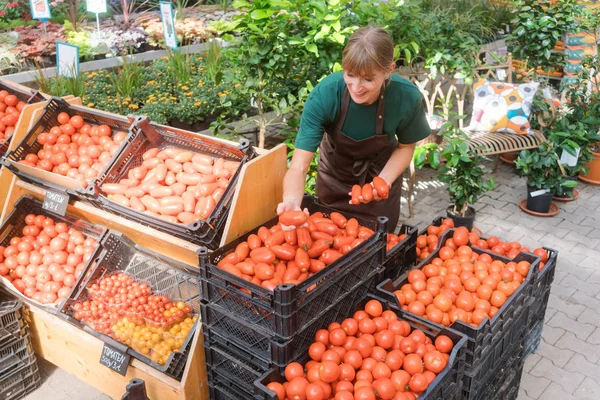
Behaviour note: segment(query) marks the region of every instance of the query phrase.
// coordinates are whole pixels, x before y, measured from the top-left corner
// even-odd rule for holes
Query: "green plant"
[[[128,56],[121,56],[122,63],[116,69],[115,73],[112,74],[110,80],[116,92],[121,98],[130,99],[134,96],[134,91],[143,83],[143,77],[141,73],[142,66],[138,63],[128,61]]]
[[[536,149],[521,151],[518,157],[515,161],[515,165],[519,174],[526,177],[528,187],[535,190],[547,190],[558,195],[562,195],[565,188],[575,187],[577,182],[569,180],[564,180],[565,171],[560,163],[560,159],[556,152],[556,148],[553,142],[548,141],[543,143]]]
[[[561,64],[564,58],[564,54],[552,51],[556,44],[566,32],[577,32],[582,28],[577,22],[585,13],[577,4],[577,0],[563,0],[559,1],[549,0],[514,0],[514,17],[512,21],[513,31],[509,38],[509,43],[512,48],[513,58],[528,61],[534,66],[547,70]]]
[[[493,190],[496,181],[488,176],[489,169],[484,166],[483,162],[486,158],[471,150],[468,145],[468,137],[458,126],[458,117],[451,115],[448,122],[443,125],[439,133],[443,138],[443,143],[440,152],[440,157],[446,161],[438,170],[438,179],[448,185],[448,190],[455,215],[465,216],[469,205],[473,205],[486,191]]]
[[[581,173],[586,174],[588,170],[585,165],[594,158],[591,150],[590,145],[600,140],[600,135],[592,129],[588,129],[588,125],[585,121],[579,120],[571,121],[568,115],[558,119],[547,134],[549,140],[554,144],[556,148],[577,158],[575,166],[563,165],[565,172],[567,176],[576,176]]]
[[[130,27],[135,21],[144,18],[148,11],[158,6],[158,1],[154,0],[116,0],[109,3],[114,14],[121,14],[124,27]]]
[[[174,85],[183,84],[189,81],[191,74],[190,53],[185,53],[180,50],[175,50],[167,49],[168,57],[167,59],[168,63],[168,69],[170,73],[170,76]]]
[[[194,7],[202,3],[202,0],[172,0],[174,11],[175,9],[175,17],[178,19],[183,19],[184,17],[185,9],[189,7]]]
[[[62,96],[72,95],[76,97],[82,97],[86,94],[85,79],[83,74],[70,73],[71,77],[59,76],[52,78],[48,78],[44,73],[40,65],[36,63],[36,68],[37,72],[34,78],[36,85],[42,92],[55,96],[64,97]]]
[[[208,78],[217,84],[219,84],[222,78],[222,65],[223,67],[222,59],[221,48],[218,42],[214,40],[210,40],[208,43],[208,47],[205,53],[205,71]]]

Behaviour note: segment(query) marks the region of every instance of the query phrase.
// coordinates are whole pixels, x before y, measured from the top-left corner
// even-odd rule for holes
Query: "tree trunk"
[[[264,115],[264,110],[262,104],[262,98],[261,93],[257,94],[256,103],[259,115],[259,149],[263,149],[265,144],[266,128],[266,123]]]

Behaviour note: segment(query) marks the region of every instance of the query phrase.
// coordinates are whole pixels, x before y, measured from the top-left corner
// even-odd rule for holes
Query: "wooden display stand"
[[[208,399],[208,386],[200,324],[193,340],[181,383],[132,357],[126,376],[122,376],[99,363],[103,342],[97,338],[40,308],[26,303],[34,347],[37,355],[73,375],[114,399],[120,399],[128,382],[133,378],[144,379],[148,397],[153,400]],[[282,145],[270,151],[259,151],[260,156],[243,167],[238,188],[235,193],[230,214],[223,237],[228,241],[264,222],[275,215],[275,207],[281,198],[283,177],[286,167],[286,147]],[[80,201],[71,201],[66,212],[81,219],[121,232],[138,244],[197,268],[198,260],[196,253],[199,246],[102,210]],[[13,209],[16,202],[23,195],[27,194],[42,200],[46,190],[23,181],[4,168],[0,174],[0,201],[5,201],[0,218],[0,222],[4,221]],[[26,133],[30,124],[20,124],[9,147],[14,148]],[[33,121],[41,105],[29,106],[29,115]],[[74,104],[80,103],[80,99],[69,99]]]

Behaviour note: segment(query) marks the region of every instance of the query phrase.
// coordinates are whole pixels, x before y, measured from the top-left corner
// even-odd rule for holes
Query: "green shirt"
[[[386,87],[383,131],[390,141],[396,136],[400,144],[410,144],[426,138],[431,132],[425,115],[421,94],[415,85],[400,76],[393,74],[391,81]],[[331,74],[322,80],[309,95],[302,114],[299,132],[295,143],[295,147],[314,153],[319,146],[325,131],[332,128],[340,110],[346,85],[343,78],[343,72]],[[348,113],[344,122],[342,132],[353,139],[359,140],[375,136],[377,102],[370,105],[358,105],[351,98]]]

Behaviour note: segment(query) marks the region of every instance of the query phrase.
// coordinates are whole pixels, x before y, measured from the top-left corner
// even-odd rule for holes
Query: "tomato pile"
[[[40,133],[37,138],[37,142],[44,147],[35,154],[28,154],[19,163],[62,175],[79,181],[82,185],[86,185],[100,174],[110,161],[127,135],[127,132],[117,132],[113,134],[112,130],[108,125],[92,126],[86,124],[83,118],[77,115],[71,117],[66,112],[62,112],[56,117],[61,126],[52,127],[49,132]]]
[[[374,197],[374,193],[377,193],[377,196],[381,199],[387,199],[389,195],[389,186],[385,180],[379,177],[374,177],[373,181],[372,183],[368,183],[362,186],[358,185],[353,185],[351,193],[351,199],[350,203],[356,205],[363,203],[364,204],[368,203],[372,201]]]
[[[214,159],[207,155],[176,148],[167,148],[163,150],[154,148],[145,152],[142,157],[143,163],[138,167],[131,169],[128,173],[127,178],[122,179],[117,183],[104,183],[101,188],[108,198],[122,205],[174,223],[190,224],[198,220],[206,220],[223,194],[231,178],[240,165],[238,161],[227,161],[222,158]]]
[[[505,263],[494,259],[487,253],[477,254],[468,245],[468,234],[465,227],[456,229],[451,240],[459,247],[455,250],[447,245],[440,248],[438,256],[420,269],[411,270],[408,274],[408,282],[394,292],[403,309],[447,327],[458,320],[476,327],[486,318],[492,318],[527,277],[531,264],[526,261]]]
[[[61,222],[57,223],[52,219],[42,215],[29,214],[25,218],[26,225],[22,231],[23,237],[14,236],[10,241],[10,245],[5,248],[0,245],[0,275],[12,282],[13,286],[27,297],[35,300],[43,304],[51,304],[61,300],[67,298],[77,279],[82,273],[86,263],[94,252],[98,244],[94,238],[86,238],[83,233]]]
[[[174,301],[165,295],[153,294],[147,283],[135,281],[130,275],[124,273],[114,273],[105,276],[87,286],[88,298],[84,300],[75,302],[71,306],[74,318],[86,324],[96,331],[109,335],[133,348],[147,357],[156,346],[155,355],[151,356],[152,361],[165,363],[170,353],[179,350],[198,316],[191,316],[192,308],[183,301]]]
[[[290,211],[279,215],[279,223],[269,229],[263,226],[258,229],[257,234],[252,234],[244,241],[238,244],[236,249],[218,262],[218,267],[241,278],[271,290],[283,283],[297,284],[323,269],[354,248],[374,234],[372,230],[359,224],[355,218],[347,219],[340,213],[334,212],[327,219],[320,211],[309,216],[301,211]],[[282,231],[282,225],[296,227],[288,231]]]
[[[14,131],[22,110],[27,105],[24,101],[19,101],[17,97],[5,90],[0,90],[0,142],[2,142],[10,137]]]
[[[407,234],[396,235],[392,233],[388,234],[387,235],[387,240],[386,251],[388,252],[401,242],[403,240],[407,237]]]
[[[446,367],[454,344],[449,337],[442,335],[437,336],[434,342],[419,329],[411,330],[411,326],[405,321],[399,319],[395,313],[388,310],[384,311],[381,303],[376,300],[371,300],[366,303],[364,310],[356,311],[352,318],[348,318],[341,323],[332,323],[327,330],[323,329],[316,332],[315,341],[309,348],[308,352],[311,359],[303,366],[296,362],[288,364],[284,371],[286,382],[282,383],[272,382],[266,386],[275,392],[280,400],[289,399],[321,400],[325,399],[348,400],[403,400],[416,399]]]
[[[459,241],[463,244],[465,235],[472,245],[512,259],[517,256],[520,252],[531,252],[529,248],[523,246],[518,242],[505,242],[501,241],[495,236],[490,236],[487,240],[481,239],[477,233],[469,232],[465,229],[461,229],[461,233],[459,233]],[[422,261],[429,256],[438,246],[439,240],[446,231],[454,227],[454,222],[450,219],[444,219],[439,227],[432,225],[427,228],[427,234],[419,235],[417,239],[417,258]],[[548,260],[548,253],[542,248],[537,248],[532,252],[541,259],[539,270],[541,271]],[[458,247],[453,238],[448,238],[444,245],[456,251]]]

